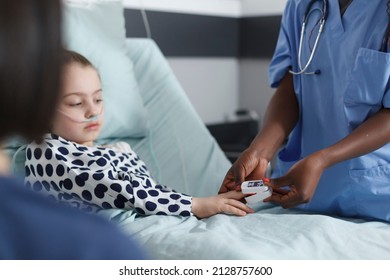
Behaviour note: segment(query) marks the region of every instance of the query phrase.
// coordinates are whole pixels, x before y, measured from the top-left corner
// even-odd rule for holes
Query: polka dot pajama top
[[[26,184],[34,190],[46,194],[50,197],[78,208],[91,212],[103,209],[117,208],[122,209],[135,209],[140,215],[173,215],[188,216],[193,215],[191,211],[192,203],[192,197],[175,191],[165,186],[157,184],[152,178],[144,163],[126,142],[119,142],[111,146],[97,147],[92,147],[80,145],[52,134],[47,134],[41,144],[33,143],[28,145],[26,152],[25,170],[26,174]]]

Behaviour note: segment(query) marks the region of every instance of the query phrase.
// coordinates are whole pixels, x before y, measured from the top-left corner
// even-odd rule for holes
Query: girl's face
[[[91,146],[99,134],[103,125],[103,105],[101,81],[97,72],[93,67],[81,65],[77,63],[71,63],[66,65],[63,74],[63,80],[59,103],[52,127],[52,133],[60,136],[68,140],[84,145]]]

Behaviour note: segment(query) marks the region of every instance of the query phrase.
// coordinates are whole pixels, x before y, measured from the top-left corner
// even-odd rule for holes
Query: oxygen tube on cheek
[[[75,117],[69,114],[64,112],[64,111],[57,109],[57,111],[65,116],[74,122],[79,123],[86,123],[93,122],[98,120],[103,111],[103,107],[100,112],[100,113],[91,116],[87,118],[83,118],[83,119]]]

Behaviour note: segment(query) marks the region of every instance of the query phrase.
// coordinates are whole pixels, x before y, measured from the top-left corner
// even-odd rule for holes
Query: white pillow
[[[127,56],[126,36],[124,16],[124,10],[122,2],[117,0],[103,1],[76,1],[68,0],[64,2],[64,39],[64,43],[66,48],[80,53],[90,60],[97,69],[102,79],[103,94],[105,106],[105,124],[99,139],[133,137],[142,137],[147,135],[149,124],[147,113],[142,101],[134,74],[132,61]]]

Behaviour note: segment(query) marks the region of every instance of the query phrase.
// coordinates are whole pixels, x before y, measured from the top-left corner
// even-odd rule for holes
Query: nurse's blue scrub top
[[[338,0],[329,0],[329,15],[315,55],[311,64],[307,71],[321,70],[321,75],[302,75],[294,76],[294,87],[300,108],[300,119],[290,136],[286,145],[279,153],[273,177],[283,176],[295,162],[314,152],[334,144],[345,137],[358,126],[383,107],[390,108],[390,53],[379,52],[388,22],[386,8],[387,0],[354,0],[341,18]],[[324,172],[313,197],[310,202],[298,207],[329,214],[379,219],[390,221],[390,143],[373,152],[335,165]],[[289,0],[285,10],[276,50],[269,68],[269,77],[271,86],[276,88],[291,66],[294,71],[298,71],[298,49],[303,16],[309,0]],[[315,11],[310,18],[306,28],[307,32],[303,46],[302,65],[306,64],[317,34],[319,13]],[[322,1],[318,1],[313,7],[322,7]],[[314,33],[310,35],[315,24]]]

